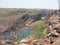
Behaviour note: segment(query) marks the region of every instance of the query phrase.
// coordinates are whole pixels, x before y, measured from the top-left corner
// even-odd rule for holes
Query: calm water
[[[12,31],[8,33],[8,32],[5,33],[0,36],[4,37],[2,38],[6,40],[9,39],[13,39],[17,40],[25,38],[29,36],[32,32],[32,30],[15,30],[17,31]]]

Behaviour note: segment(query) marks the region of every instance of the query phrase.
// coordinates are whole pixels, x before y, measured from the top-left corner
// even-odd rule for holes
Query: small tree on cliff
[[[44,36],[46,33],[47,32],[45,27],[44,24],[45,24],[44,20],[40,20],[40,21],[37,26],[36,25],[33,29],[32,38],[34,39],[38,39]]]

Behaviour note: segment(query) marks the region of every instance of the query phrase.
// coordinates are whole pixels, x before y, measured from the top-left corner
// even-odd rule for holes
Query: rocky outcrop
[[[45,23],[47,28],[48,28],[48,34],[42,38],[31,41],[33,44],[34,45],[60,45],[60,16],[59,15],[54,13],[51,17],[44,21],[48,21]],[[25,40],[25,42],[30,42],[26,40]],[[24,42],[24,41],[23,40],[23,42]],[[25,43],[25,45],[26,45],[26,44]],[[29,45],[29,44],[28,43],[28,45]]]
[[[37,21],[41,19],[41,17],[45,16],[46,14],[43,15],[43,13],[39,13],[34,15],[30,15],[32,14],[28,12],[23,12],[25,13],[21,14],[22,16],[18,16],[20,17],[13,19],[15,20],[9,21],[7,25],[1,25],[0,28],[0,33],[2,33],[6,31],[9,31],[13,28],[11,27],[16,27],[14,28],[18,27],[20,28],[21,27],[25,27],[26,25],[30,25],[32,23]],[[21,13],[18,12],[17,16],[18,15]]]
[[[25,38],[27,39],[23,39],[21,40],[19,45],[33,45],[33,43],[31,39],[29,38]]]
[[[44,37],[40,39],[37,41],[39,44],[44,45],[60,45],[59,43],[60,39],[59,41],[60,37],[60,16],[59,15],[54,13],[50,18],[45,21],[47,21],[46,25],[48,29],[48,34]],[[39,45],[37,43],[35,44]],[[57,39],[58,39],[58,40],[57,41]],[[41,42],[42,42],[42,43],[41,44]]]

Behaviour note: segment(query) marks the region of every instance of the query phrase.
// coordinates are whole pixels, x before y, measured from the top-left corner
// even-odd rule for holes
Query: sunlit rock
[[[28,38],[24,39],[21,40],[19,45],[33,45],[32,40]]]

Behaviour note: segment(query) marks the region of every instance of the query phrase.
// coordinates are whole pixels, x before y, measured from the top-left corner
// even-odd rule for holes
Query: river
[[[6,40],[10,39],[15,40],[20,40],[29,36],[32,32],[32,30],[16,30],[14,31],[6,32],[1,35],[0,36],[1,37]]]

